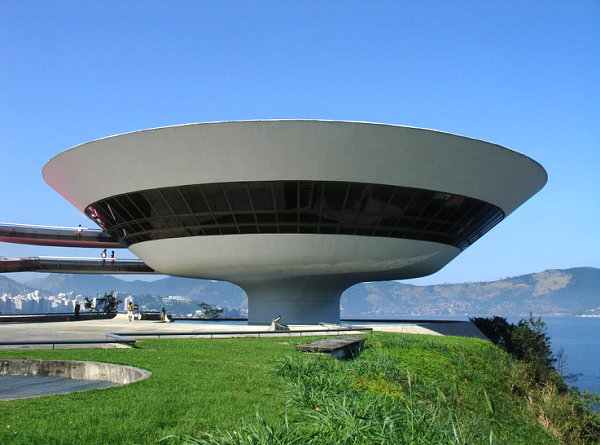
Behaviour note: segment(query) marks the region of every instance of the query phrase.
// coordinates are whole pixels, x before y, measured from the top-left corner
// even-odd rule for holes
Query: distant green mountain
[[[1,275],[0,276],[0,295],[5,294],[11,296],[21,295],[34,292],[35,290],[40,288],[25,285],[17,282]],[[45,290],[40,290],[39,294],[43,296],[48,294]]]
[[[114,291],[123,294],[130,294],[134,296],[184,296],[196,300],[233,308],[243,307],[247,305],[246,295],[242,289],[231,283],[222,281],[204,280],[175,277],[169,277],[149,282],[140,280],[126,281],[108,275],[62,274],[51,274],[42,280],[37,280],[33,283],[28,283],[53,294],[72,291],[83,296],[95,296]]]
[[[592,268],[575,268],[563,270],[551,270],[488,282],[481,282],[424,286],[414,286],[391,281],[362,283],[347,290],[343,295],[341,304],[343,313],[355,315],[377,316],[404,315],[408,314],[421,315],[481,315],[488,314],[505,315],[526,315],[530,313],[537,315],[577,315],[587,313],[600,306],[600,269]]]
[[[418,315],[430,316],[435,315],[526,315],[531,312],[535,315],[575,315],[600,312],[600,269],[587,267],[560,270],[551,270],[493,281],[425,286],[415,286],[393,281],[361,283],[346,290],[341,299],[342,316],[372,317]],[[149,282],[140,280],[128,282],[110,276],[53,274],[26,287],[0,275],[0,292],[12,294],[31,292],[35,288],[40,289],[42,294],[74,291],[86,297],[113,291],[140,296],[152,296],[163,297],[175,295],[232,308],[247,307],[247,298],[242,289],[228,282],[171,277]]]

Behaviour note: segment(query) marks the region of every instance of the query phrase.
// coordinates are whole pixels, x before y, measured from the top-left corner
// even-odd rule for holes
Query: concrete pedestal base
[[[249,324],[269,324],[276,316],[281,316],[281,322],[288,324],[315,324],[320,322],[339,323],[340,317],[340,296],[348,284],[339,282],[331,277],[300,277],[278,280],[271,280],[249,283],[240,283],[241,287],[248,293],[248,304]]]

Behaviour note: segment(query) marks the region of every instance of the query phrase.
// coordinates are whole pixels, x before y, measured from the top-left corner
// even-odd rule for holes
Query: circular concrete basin
[[[151,372],[135,367],[109,363],[81,361],[17,359],[1,359],[0,364],[0,400],[10,400],[21,398],[36,397],[55,394],[61,394],[124,385],[149,378]]]

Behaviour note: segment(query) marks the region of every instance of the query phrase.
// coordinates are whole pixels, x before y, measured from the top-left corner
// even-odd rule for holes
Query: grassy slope
[[[294,352],[293,344],[307,342],[307,338],[143,340],[137,349],[87,350],[0,351],[0,358],[32,358],[94,360],[132,365],[153,371],[153,376],[147,380],[123,387],[0,403],[0,443],[150,443],[170,434],[190,434],[200,437],[202,432],[214,430],[224,444],[230,431],[239,430],[243,420],[253,423],[257,410],[268,425],[280,425],[287,410],[297,432],[318,443],[367,443],[383,430],[392,443],[490,443],[490,434],[494,443],[527,444],[545,444],[560,443],[539,423],[539,416],[528,407],[526,388],[518,366],[503,352],[488,342],[473,339],[411,335],[374,334],[367,340],[370,347],[355,361],[342,362]]]

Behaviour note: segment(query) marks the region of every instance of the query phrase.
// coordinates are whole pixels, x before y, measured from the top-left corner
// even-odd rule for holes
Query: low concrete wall
[[[124,385],[149,378],[152,373],[142,369],[129,366],[107,363],[83,361],[51,360],[15,359],[2,359],[0,362],[0,376],[11,375],[44,376],[62,377],[77,380],[92,380],[110,382],[120,385]]]
[[[107,314],[99,313],[81,312],[78,319],[76,318],[74,312],[68,313],[55,313],[33,314],[6,314],[0,315],[0,323],[29,323],[52,322],[75,321],[100,320],[107,319],[111,319],[115,317],[116,313]]]

